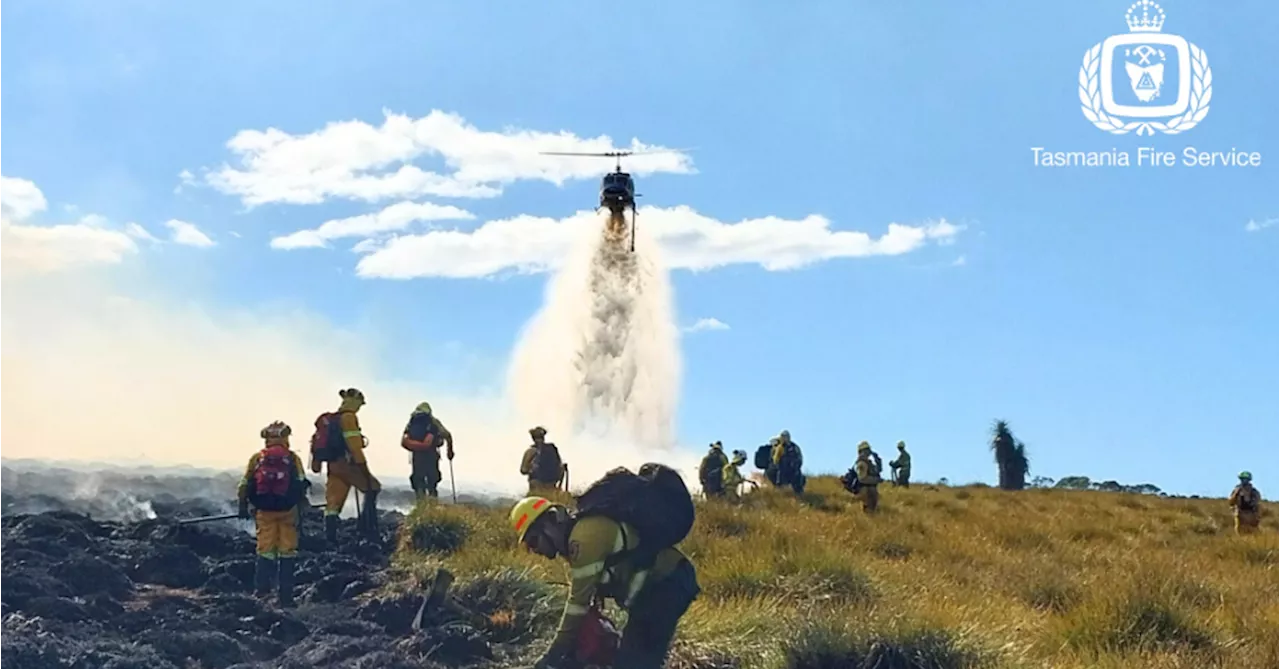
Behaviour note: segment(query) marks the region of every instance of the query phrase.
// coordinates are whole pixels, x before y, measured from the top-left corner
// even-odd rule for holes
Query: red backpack
[[[278,511],[289,510],[297,504],[300,487],[297,480],[297,474],[292,452],[285,446],[277,444],[265,447],[260,453],[258,462],[250,480],[250,486],[247,497],[256,508],[269,511]]]
[[[341,425],[341,412],[326,412],[317,417],[315,424],[315,431],[311,439],[311,452],[314,462],[329,462],[340,460],[346,456],[348,450]]]

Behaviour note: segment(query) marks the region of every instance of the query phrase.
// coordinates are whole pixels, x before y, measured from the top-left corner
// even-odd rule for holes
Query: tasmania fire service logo
[[[1205,51],[1180,36],[1161,32],[1165,21],[1165,11],[1154,0],[1139,0],[1131,5],[1126,14],[1129,33],[1113,35],[1086,51],[1079,74],[1079,94],[1083,115],[1098,128],[1113,134],[1125,134],[1136,130],[1137,135],[1176,134],[1192,129],[1207,116],[1212,92],[1212,77]]]

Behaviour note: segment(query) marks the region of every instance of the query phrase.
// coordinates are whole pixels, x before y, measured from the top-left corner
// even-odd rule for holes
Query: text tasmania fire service
[[[1234,147],[1226,151],[1204,151],[1192,146],[1187,146],[1180,152],[1163,150],[1152,147],[1144,147],[1128,150],[1114,148],[1100,151],[1050,151],[1042,147],[1031,147],[1034,165],[1038,167],[1234,167],[1240,168],[1258,167],[1263,164],[1261,153],[1238,150]]]

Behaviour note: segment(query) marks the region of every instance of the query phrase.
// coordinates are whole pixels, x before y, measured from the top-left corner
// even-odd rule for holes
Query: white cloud
[[[23,179],[0,176],[0,207],[16,220],[24,220],[36,213],[47,210],[47,202],[43,194],[32,181]]]
[[[885,233],[876,238],[864,232],[832,230],[828,219],[814,214],[798,221],[767,217],[727,223],[699,214],[687,206],[668,208],[645,207],[640,210],[638,244],[659,243],[668,267],[675,269],[705,270],[733,264],[757,264],[770,271],[795,269],[824,260],[909,253],[927,243],[951,240],[964,228],[943,220],[915,226],[890,222]],[[601,216],[590,210],[562,219],[526,216],[490,221],[473,230],[434,230],[415,235],[394,236],[381,245],[360,245],[360,250],[368,253],[357,264],[358,276],[400,279],[430,276],[475,279],[508,271],[537,274],[560,266],[583,227],[603,225]]]
[[[203,232],[195,224],[175,219],[170,219],[163,224],[171,230],[171,241],[177,244],[203,248],[214,246],[215,242]]]
[[[94,214],[85,215],[77,223],[45,225],[28,222],[29,217],[48,208],[43,194],[33,182],[23,179],[0,176],[0,253],[6,274],[43,274],[85,266],[120,263],[126,255],[137,252],[137,245],[127,233],[109,228],[107,218]]]
[[[688,333],[693,333],[712,330],[726,330],[730,329],[729,325],[713,317],[701,318],[692,325],[683,329]]]
[[[327,221],[318,228],[298,231],[288,235],[272,239],[270,246],[277,249],[319,248],[327,246],[328,240],[351,237],[371,237],[384,233],[402,230],[419,221],[451,220],[468,220],[476,218],[471,213],[456,207],[430,203],[399,202],[374,213]]]
[[[238,157],[238,166],[225,165],[206,174],[205,181],[217,190],[240,197],[246,207],[269,203],[313,204],[335,197],[372,202],[396,198],[407,199],[422,196],[483,198],[499,195],[503,185],[519,180],[541,180],[560,185],[569,180],[598,178],[611,167],[600,158],[543,156],[539,151],[600,152],[616,148],[608,135],[585,139],[564,130],[555,133],[516,129],[483,132],[457,115],[437,110],[417,119],[384,110],[384,121],[379,127],[357,120],[330,123],[320,130],[296,136],[275,128],[239,131],[226,145]],[[693,172],[689,156],[678,152],[659,152],[627,158],[626,168],[635,175]],[[424,170],[411,162],[422,157],[441,157],[449,173],[445,174]],[[626,150],[653,151],[663,149],[633,139]]]
[[[952,261],[951,266],[956,267],[965,266],[967,263],[967,258],[963,255],[959,255],[956,259]]]
[[[1254,232],[1273,227],[1280,223],[1280,219],[1274,218],[1269,218],[1259,222],[1252,219],[1248,221],[1245,227],[1245,231]]]
[[[125,230],[126,234],[134,238],[155,243],[161,243],[161,241],[139,224],[135,222],[126,223]]]

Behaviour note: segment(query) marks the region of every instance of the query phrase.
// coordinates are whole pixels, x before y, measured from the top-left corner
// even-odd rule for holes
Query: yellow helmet
[[[418,404],[414,409],[413,413],[432,414],[432,408],[429,403],[424,401]]]
[[[513,507],[510,514],[509,521],[519,540],[523,541],[530,526],[553,505],[548,499],[541,497],[527,497],[518,501]]]
[[[859,452],[872,450],[871,449],[870,443],[864,440],[858,444],[857,449]]]

